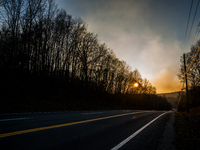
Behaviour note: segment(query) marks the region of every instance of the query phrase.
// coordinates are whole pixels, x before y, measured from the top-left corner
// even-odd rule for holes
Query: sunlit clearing
[[[135,82],[134,87],[138,87],[138,83],[136,83]]]

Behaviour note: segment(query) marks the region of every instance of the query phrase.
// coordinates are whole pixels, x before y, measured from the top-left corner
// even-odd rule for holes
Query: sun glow
[[[135,88],[138,87],[138,83],[134,83],[134,86]]]

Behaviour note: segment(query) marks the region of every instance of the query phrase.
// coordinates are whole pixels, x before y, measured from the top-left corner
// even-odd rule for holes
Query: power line
[[[200,56],[195,65],[190,72],[192,72],[196,69],[200,62]],[[198,63],[198,61],[199,61],[199,62]]]
[[[198,7],[200,0],[198,0],[197,6],[195,12],[193,19],[193,20],[190,31],[187,42],[186,46],[184,50],[184,52],[187,47],[189,40],[192,29],[196,15],[198,8]],[[198,30],[200,23],[199,23],[194,37],[193,39],[192,46],[194,43],[193,44],[195,38],[196,40],[197,38],[199,33],[198,32],[197,34]],[[191,56],[191,55],[190,53],[187,57],[186,63],[186,65],[188,61]]]
[[[186,87],[187,95],[186,93],[187,97],[187,111],[189,114],[189,106],[188,95],[187,80],[187,74],[192,66],[194,62],[196,59],[196,58],[198,55],[200,51],[200,46],[199,46],[197,51],[191,63],[190,64],[189,68],[188,68],[186,72],[186,68],[185,64],[186,66],[185,61],[185,53],[184,56],[184,63],[185,71],[183,72],[185,72],[183,80],[183,87],[182,85],[183,89],[182,87],[180,95],[178,102],[178,104],[177,104],[178,106],[182,98],[184,86],[184,82],[186,81]],[[197,65],[192,68],[192,73],[200,63],[200,56],[196,63],[196,64]]]
[[[195,55],[188,68],[186,72],[185,71],[185,75],[186,75],[192,66],[194,62],[196,59],[196,58],[198,55],[200,51],[200,46],[199,46],[197,51]]]
[[[180,102],[180,100],[181,100],[184,87],[184,83],[186,80],[186,85],[187,95],[188,97],[187,83],[187,72],[188,74],[190,70],[191,73],[190,69],[192,66],[197,57],[200,52],[200,47],[199,45],[197,52],[196,51],[195,55],[188,68],[186,72],[185,59],[184,61],[184,65],[185,69],[184,73],[185,72],[183,80],[183,89],[182,87],[181,92],[178,102],[178,106]],[[200,56],[196,63],[196,64],[197,65],[192,68],[192,73],[200,63]],[[187,99],[187,103],[188,107],[187,105],[188,110],[187,110],[189,113],[189,104]],[[185,53],[184,55],[184,60],[185,58]]]
[[[200,0],[198,0],[197,6],[195,12],[192,23],[190,31],[186,45],[186,46],[184,50],[184,52],[187,47],[189,40],[192,29],[196,15],[198,8],[198,7]]]
[[[200,31],[200,28],[195,39],[195,43],[196,42]]]
[[[193,0],[192,0],[191,4],[190,9],[188,20],[186,29],[183,45],[182,47],[183,53],[187,47],[189,40],[192,29],[196,15],[198,8],[198,7],[200,0],[198,2],[195,12],[192,23],[189,35],[187,41],[186,45],[184,48],[185,42],[185,41],[187,33],[189,22],[192,8],[193,2]],[[184,83],[186,80],[186,90],[187,88],[187,74],[190,69],[191,68],[193,64],[196,59],[196,58],[200,51],[200,46],[199,46],[197,51],[193,59],[190,64],[188,69],[187,70],[186,72],[186,66],[185,67],[185,71],[183,72],[185,72],[183,80],[183,88],[181,90],[180,96],[178,102],[178,106],[180,102],[180,100],[181,100],[184,87]],[[193,44],[196,40],[200,31],[199,27],[200,23],[198,26],[193,40],[192,43]],[[186,65],[185,60],[185,54],[184,56],[184,66],[185,64]],[[195,68],[196,70],[196,68],[200,62],[200,61],[197,63],[195,64],[197,64]],[[187,105],[189,105],[188,100],[187,101]],[[188,56],[187,62],[188,60],[190,56]],[[187,106],[187,109],[189,109],[189,106]],[[190,111],[188,110],[187,110],[188,112]],[[199,28],[199,33],[198,31]],[[188,92],[187,95],[188,97]],[[194,70],[194,67],[193,68]]]
[[[184,40],[182,48],[183,51],[184,49],[185,41],[187,33],[189,22],[192,8],[193,2],[193,0],[192,0],[189,13],[189,17],[188,18],[186,30]]]
[[[194,37],[192,43],[193,46],[194,44],[195,43],[198,36],[200,30],[199,29],[200,23],[199,23]]]
[[[183,91],[183,87],[181,90],[180,96],[178,102],[177,106],[178,105],[179,105],[180,102],[182,98],[183,93],[182,95]]]

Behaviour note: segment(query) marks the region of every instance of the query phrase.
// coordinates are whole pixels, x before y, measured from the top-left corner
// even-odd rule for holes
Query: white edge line
[[[0,120],[1,121],[8,121],[19,120],[30,119],[28,118],[15,118],[11,119],[4,119]]]
[[[92,112],[90,113],[82,113],[82,115],[87,115],[98,114],[102,114],[104,112]]]
[[[162,114],[157,117],[141,128],[127,138],[123,141],[111,149],[112,150],[118,150],[120,148],[133,138],[143,130],[149,125],[163,115],[169,112],[166,112]]]

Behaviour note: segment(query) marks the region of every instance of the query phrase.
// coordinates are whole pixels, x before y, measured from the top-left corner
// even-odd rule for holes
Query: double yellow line
[[[24,130],[12,132],[8,133],[0,134],[0,138],[11,136],[16,135],[27,133],[39,131],[50,129],[62,127],[73,125],[84,123],[88,123],[89,122],[101,120],[106,119],[117,117],[128,115],[130,115],[140,113],[144,113],[142,112],[131,112],[133,113],[128,113],[116,115],[110,116],[99,118],[92,119],[80,121],[68,123],[56,125],[49,126],[36,128]]]

